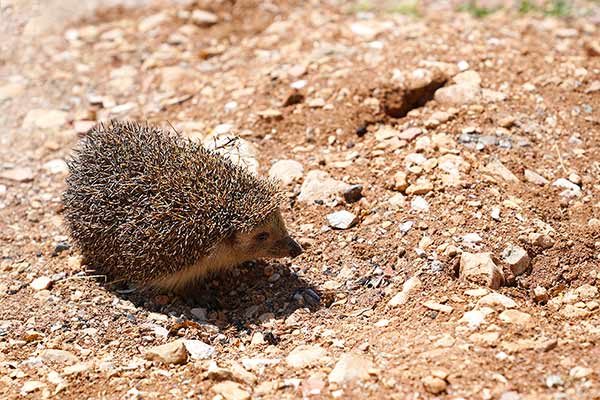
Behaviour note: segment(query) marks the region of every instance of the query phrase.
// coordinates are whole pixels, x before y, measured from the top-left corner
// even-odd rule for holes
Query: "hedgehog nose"
[[[303,249],[295,240],[288,236],[287,241],[287,245],[289,252],[289,257],[294,258],[299,255],[303,253]]]

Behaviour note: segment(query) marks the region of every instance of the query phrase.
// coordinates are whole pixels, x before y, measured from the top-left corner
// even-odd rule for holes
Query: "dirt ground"
[[[85,13],[66,24],[36,29],[21,1],[0,2],[4,39],[0,51],[0,398],[289,399],[295,398],[488,399],[600,399],[600,6],[598,2],[502,3],[403,2],[279,1],[242,0],[209,2],[181,1]],[[306,250],[292,261],[248,263],[202,284],[207,300],[193,305],[174,295],[108,282],[88,272],[62,225],[61,195],[67,173],[65,162],[78,140],[94,123],[112,118],[146,120],[196,139],[215,132],[234,133],[256,148],[260,175],[274,174],[276,161],[294,160],[302,166],[302,173],[282,172],[291,181],[282,187],[289,200],[282,209],[290,231]],[[340,191],[305,201],[313,170],[323,171],[339,182],[319,181],[318,187],[363,185],[360,201]],[[353,214],[355,226],[333,230],[327,216],[343,209]],[[168,342],[177,349],[177,364],[165,361],[163,347]]]

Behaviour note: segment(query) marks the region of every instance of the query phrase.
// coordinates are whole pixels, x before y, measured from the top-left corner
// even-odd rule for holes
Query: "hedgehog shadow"
[[[191,295],[184,297],[179,295],[169,294],[152,289],[145,289],[132,291],[110,285],[105,286],[122,299],[130,301],[135,305],[155,313],[178,316],[184,319],[194,320],[198,318],[190,311],[195,308],[206,309],[209,323],[214,323],[224,328],[231,327],[242,329],[248,325],[259,324],[266,318],[285,318],[299,308],[307,308],[314,312],[324,306],[322,296],[312,285],[288,267],[277,263],[257,262],[249,262],[231,270],[223,272],[198,283],[189,291]],[[272,273],[266,274],[266,266],[274,267]]]

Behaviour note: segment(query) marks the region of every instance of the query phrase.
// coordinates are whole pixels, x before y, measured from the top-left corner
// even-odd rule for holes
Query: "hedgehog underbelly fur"
[[[113,280],[127,280],[143,284],[175,288],[202,277],[211,271],[222,269],[255,258],[295,257],[303,250],[288,234],[280,212],[282,196],[275,182],[257,177],[220,155],[178,135],[169,134],[147,124],[113,121],[106,125],[100,124],[87,133],[68,162],[70,173],[63,198],[65,223],[72,239],[90,265]]]
[[[201,280],[206,277],[217,273],[232,266],[237,265],[247,260],[241,258],[236,254],[230,252],[227,246],[220,244],[213,251],[210,255],[203,257],[192,265],[176,272],[168,276],[160,278],[150,283],[150,285],[156,287],[177,292]]]

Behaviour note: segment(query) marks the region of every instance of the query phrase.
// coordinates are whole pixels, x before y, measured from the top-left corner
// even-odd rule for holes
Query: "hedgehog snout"
[[[303,249],[292,237],[288,236],[284,239],[289,252],[289,257],[294,258],[298,256],[303,253]]]

